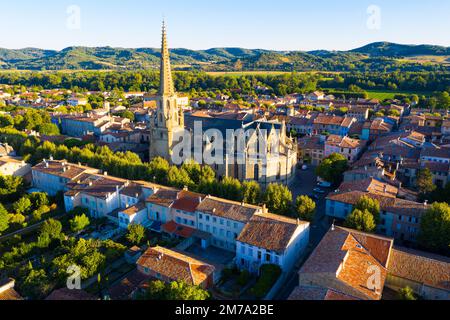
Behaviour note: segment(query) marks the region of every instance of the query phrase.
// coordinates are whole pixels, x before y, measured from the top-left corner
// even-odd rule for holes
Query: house
[[[332,226],[299,271],[299,286],[290,294],[290,299],[324,300],[380,300],[388,273],[389,257],[393,243],[393,239],[383,237],[350,229]]]
[[[118,213],[119,227],[127,229],[130,224],[138,224],[145,225],[148,221],[147,212],[147,208],[144,202],[140,202],[127,208],[119,210]]]
[[[321,163],[324,158],[324,152],[325,146],[324,142],[325,140],[325,136],[315,136],[309,137],[310,136],[298,139],[298,153],[299,161],[303,161],[303,163],[310,163],[313,165],[317,165]]]
[[[351,126],[357,122],[356,118],[348,117],[344,117],[332,115],[318,115],[313,121],[313,134],[321,134],[325,133],[334,134],[342,136],[347,136]]]
[[[198,206],[196,210],[198,221],[198,229],[211,235],[211,239],[202,240],[202,246],[212,245],[229,251],[236,252],[236,240],[244,227],[254,214],[261,212],[263,208],[247,204],[227,200],[211,196],[207,196]]]
[[[176,251],[157,246],[147,249],[143,255],[137,260],[137,267],[139,271],[154,278],[165,282],[182,281],[190,285],[199,286],[206,289],[210,288],[213,284],[213,275],[215,270],[214,266],[211,265]]]
[[[23,177],[27,175],[31,172],[31,165],[22,160],[22,158],[16,157],[5,156],[1,156],[0,159],[0,175],[6,175],[19,176]]]
[[[81,106],[85,106],[87,104],[88,100],[85,98],[76,97],[72,97],[68,99],[67,100],[67,104],[74,107],[81,105]]]
[[[325,158],[329,156],[334,153],[337,153],[342,155],[351,163],[355,161],[359,156],[366,144],[366,141],[357,139],[353,139],[346,136],[343,137],[338,135],[329,135],[326,140],[324,146],[325,146],[324,153]]]
[[[83,166],[80,164],[77,165],[69,163],[64,160],[53,160],[52,158],[49,160],[44,159],[43,161],[32,168],[32,181],[35,188],[42,190],[52,196],[56,195],[60,191],[68,191],[67,183],[75,180],[83,174],[94,173],[98,173],[99,170]]]
[[[12,146],[11,146],[7,143],[0,143],[0,157],[9,156],[15,156],[15,152]]]
[[[399,192],[399,188],[373,178],[369,179],[342,183],[340,187],[333,193],[330,193],[326,198],[326,215],[339,219],[345,219],[353,210],[354,206],[362,196],[366,196],[376,200],[380,203],[380,223],[377,231],[381,234],[383,234],[405,242],[415,242],[420,228],[421,218],[427,209],[427,204],[419,203],[414,201],[397,198]]]
[[[23,299],[17,292],[14,288],[15,284],[15,280],[11,278],[6,278],[4,279],[0,279],[0,301],[5,300],[23,300]]]
[[[295,263],[304,252],[309,242],[309,222],[300,221],[295,219],[285,217],[264,212],[264,213],[255,213],[245,226],[237,239],[236,258],[238,268],[249,270],[249,272],[258,273],[262,264],[272,264],[279,265],[282,270],[286,272],[290,271]]]
[[[449,136],[450,134],[450,120],[444,120],[441,127],[441,131],[442,135],[447,136]]]
[[[306,94],[306,99],[312,101],[314,101],[323,100],[325,96],[326,95],[322,92],[316,91],[307,95]]]
[[[100,136],[104,132],[110,127],[112,123],[112,118],[108,115],[99,115],[91,113],[86,114],[58,114],[52,116],[52,122],[60,126],[61,133],[74,137],[81,137],[87,134],[91,133],[96,136]]]
[[[388,276],[386,280],[386,286],[392,289],[397,290],[408,286],[416,293],[425,299],[432,300],[450,300],[450,259],[446,257],[419,251],[395,246],[392,250],[388,267]]]
[[[387,122],[383,119],[378,118],[374,120],[370,122],[370,121],[365,122],[362,132],[362,139],[372,141],[376,139],[381,136],[385,135],[391,132],[393,128],[392,124]]]
[[[120,191],[129,184],[129,181],[122,179],[107,176],[107,174],[89,174],[87,173],[80,176],[75,180],[67,183],[67,190],[64,194],[64,201],[66,210],[69,211],[78,206],[83,207],[88,209],[91,217],[95,218],[108,217],[111,213],[118,212],[115,210],[121,208]]]
[[[137,294],[144,290],[146,288],[146,284],[152,279],[151,276],[145,274],[136,269],[130,273],[118,283],[115,284],[108,289],[108,297],[112,300],[128,300],[136,298]],[[133,262],[136,263],[136,261]]]
[[[356,118],[358,122],[365,122],[369,117],[369,112],[370,108],[363,106],[352,105],[348,108],[347,115],[349,117]]]

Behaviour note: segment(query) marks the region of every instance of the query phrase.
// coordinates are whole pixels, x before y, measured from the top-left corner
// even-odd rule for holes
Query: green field
[[[428,92],[423,92],[403,91],[392,91],[372,90],[367,90],[369,97],[370,98],[382,100],[387,99],[392,99],[397,95],[401,94],[406,95],[413,95],[413,94],[429,96],[432,93]]]

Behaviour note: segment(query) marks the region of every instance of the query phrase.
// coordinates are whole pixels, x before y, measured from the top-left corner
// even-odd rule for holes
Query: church
[[[219,115],[204,117],[198,117],[193,113],[185,115],[180,105],[179,100],[173,85],[166,29],[163,21],[162,34],[160,75],[160,86],[158,94],[152,98],[156,103],[156,108],[149,123],[150,133],[150,159],[160,156],[173,163],[174,156],[178,156],[176,147],[180,142],[180,137],[190,136],[189,141],[198,141],[198,132],[196,132],[196,123],[201,125],[201,138],[202,150],[208,151],[215,144],[213,152],[217,161],[210,163],[203,158],[198,159],[198,152],[196,153],[192,144],[192,156],[197,162],[211,166],[216,173],[218,178],[231,177],[244,181],[252,180],[257,181],[263,188],[271,183],[277,183],[288,184],[295,175],[297,160],[297,146],[295,140],[287,136],[284,122],[276,123],[253,119]],[[213,141],[215,137],[208,134],[211,130],[222,136],[221,145],[217,148],[217,141]],[[233,136],[229,136],[230,129],[236,132]],[[242,139],[242,144],[237,140]]]

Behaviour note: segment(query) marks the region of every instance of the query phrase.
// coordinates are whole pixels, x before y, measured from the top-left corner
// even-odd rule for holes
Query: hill
[[[171,57],[173,65],[178,69],[195,69],[207,71],[237,71],[246,70],[303,71],[316,70],[327,71],[378,70],[388,71],[397,68],[408,70],[448,68],[450,52],[450,48],[428,45],[404,45],[385,42],[376,42],[360,48],[348,51],[333,51],[319,50],[307,52],[297,51],[275,51],[259,49],[229,48],[214,48],[206,50],[194,50],[179,48],[171,50]],[[110,69],[119,70],[124,69],[128,70],[157,68],[159,63],[160,50],[153,48],[139,48],[135,49],[106,47],[69,47],[60,51],[46,50],[34,48],[16,49],[0,49],[0,69],[39,70],[85,69],[90,70]]]

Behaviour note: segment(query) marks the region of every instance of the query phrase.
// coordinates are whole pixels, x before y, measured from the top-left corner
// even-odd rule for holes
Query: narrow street
[[[276,300],[286,300],[291,292],[298,284],[298,272],[303,264],[311,253],[319,243],[325,234],[329,229],[332,223],[325,214],[325,199],[328,193],[331,192],[331,188],[320,188],[326,192],[323,194],[315,194],[320,198],[314,202],[316,202],[316,214],[314,220],[311,224],[310,229],[310,241],[306,252],[299,260],[287,278],[284,284],[274,298]],[[308,170],[298,170],[294,182],[293,180],[289,187],[292,193],[294,202],[298,195],[313,195],[313,189],[317,187],[317,177],[315,174],[315,167],[308,166]]]

